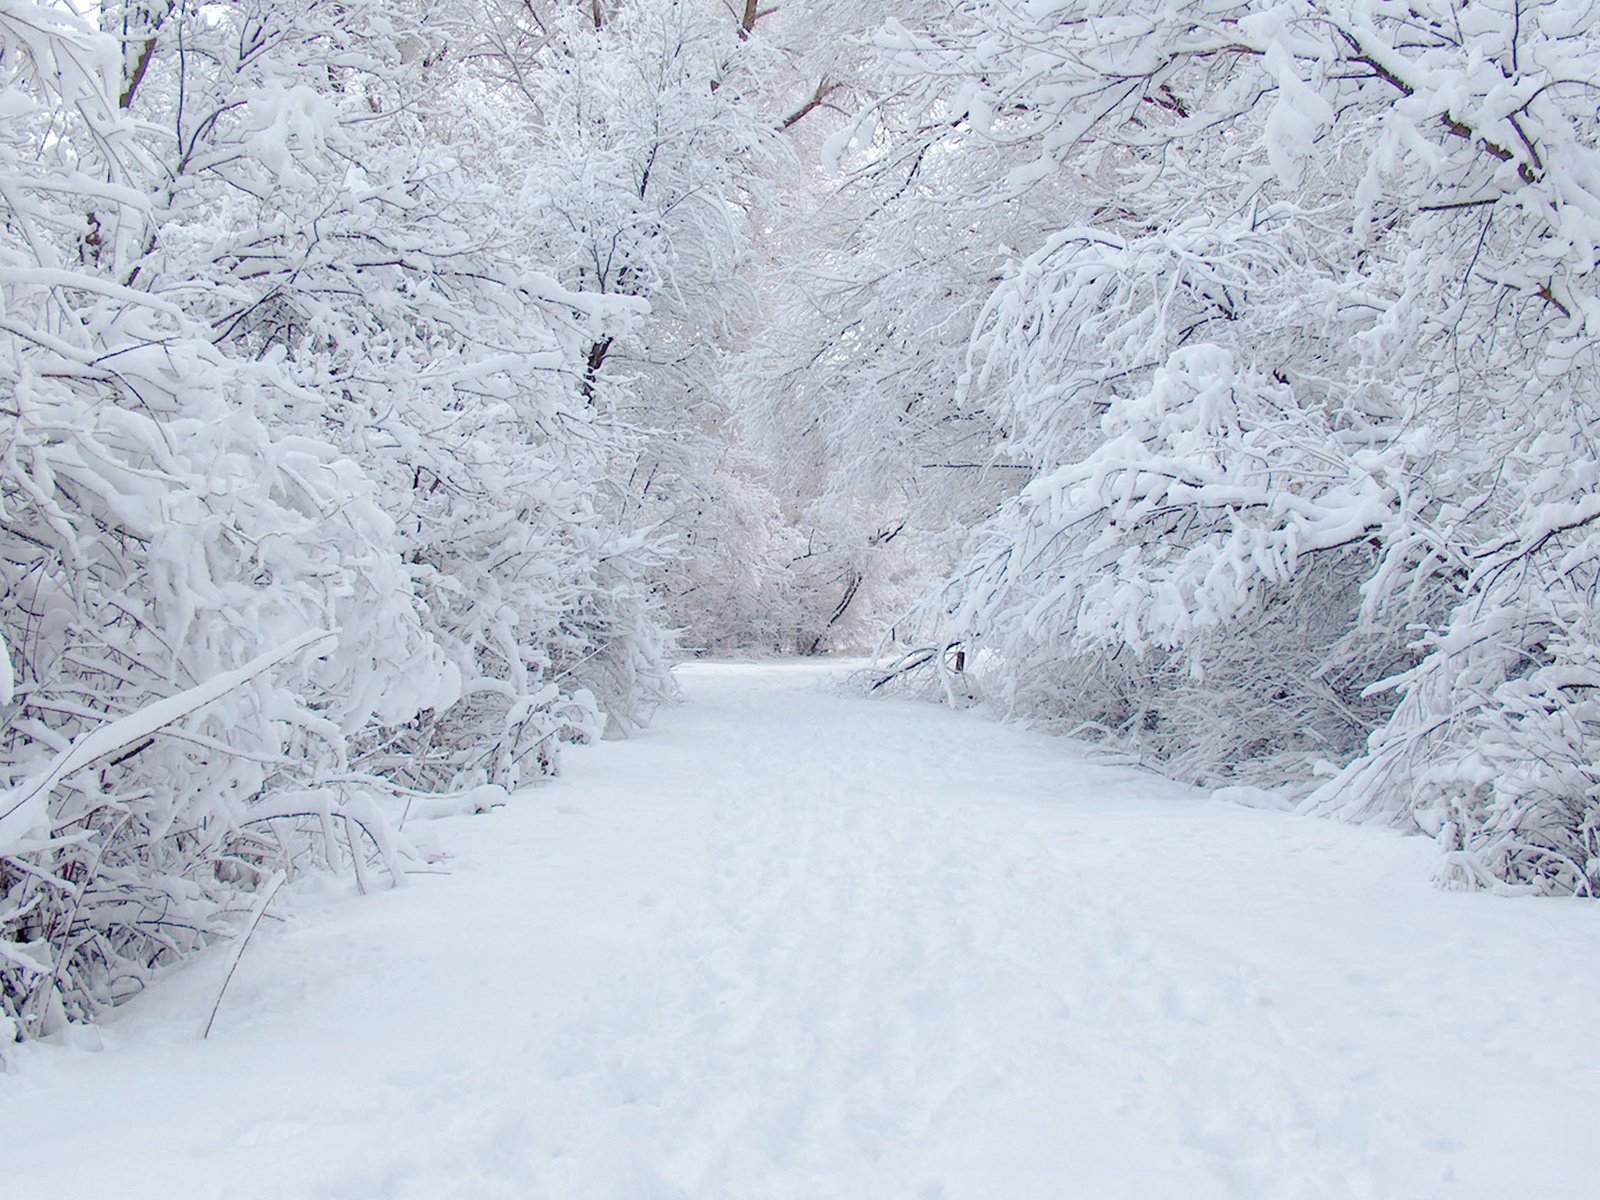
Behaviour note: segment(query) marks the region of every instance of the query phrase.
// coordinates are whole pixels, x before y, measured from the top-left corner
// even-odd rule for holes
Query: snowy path
[[[1134,771],[1079,762],[1070,746],[927,706],[844,698],[813,690],[822,667],[721,665],[683,671],[690,702],[641,739],[573,755],[570,777],[488,817],[452,819],[435,827],[456,869],[362,901],[310,906],[250,945],[209,1042],[195,1039],[225,962],[218,954],[174,974],[115,1018],[103,1054],[33,1047],[0,1083],[0,1178],[7,1196],[413,1200],[1027,1200],[1031,1198],[1578,1198],[1600,1195],[1590,1156],[1600,1110],[1600,908],[1437,893],[1425,883],[1429,847],[1384,833],[1226,807]]]

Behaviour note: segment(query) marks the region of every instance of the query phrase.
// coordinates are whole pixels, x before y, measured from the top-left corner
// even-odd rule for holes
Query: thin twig
[[[287,878],[286,872],[280,868],[272,876],[257,898],[244,933],[237,943],[230,964],[202,1032],[202,1040],[208,1038],[217,1015],[224,995],[251,937],[270,903]]]

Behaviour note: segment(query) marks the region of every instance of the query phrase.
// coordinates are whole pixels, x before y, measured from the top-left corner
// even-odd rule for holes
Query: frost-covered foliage
[[[793,132],[804,166],[783,194],[787,205],[762,246],[760,337],[736,365],[747,427],[782,467],[772,479],[787,520],[804,534],[803,552],[791,563],[793,644],[800,651],[873,645],[951,563],[962,529],[987,513],[1005,492],[1015,490],[1016,464],[997,460],[995,428],[986,415],[954,404],[967,346],[986,293],[1006,263],[1005,240],[1026,240],[1043,229],[1050,198],[1043,191],[1000,212],[965,205],[966,161],[931,149],[918,105],[897,94],[883,57],[869,41],[886,16],[937,18],[941,4],[856,4],[847,13],[822,5],[833,33],[824,53],[827,104]]]
[[[539,114],[517,146],[528,170],[523,195],[533,212],[531,251],[567,288],[623,300],[640,311],[627,326],[596,328],[584,344],[583,396],[587,413],[626,434],[614,440],[611,507],[631,523],[651,526],[672,539],[675,555],[654,577],[666,611],[688,647],[707,648],[757,639],[781,536],[761,473],[735,443],[725,369],[738,327],[749,318],[753,293],[743,274],[752,224],[764,201],[766,176],[786,152],[762,105],[774,58],[765,38],[751,38],[721,5],[700,0],[630,0],[623,4],[501,7],[491,41],[498,106],[505,111]]]
[[[916,137],[968,168],[965,203],[1000,209],[1044,185],[1063,198],[1053,233],[1022,251],[990,297],[972,345],[964,402],[994,419],[1032,481],[979,531],[938,606],[945,634],[994,664],[1002,687],[1022,709],[1134,737],[1183,776],[1204,780],[1304,778],[1319,759],[1338,769],[1308,801],[1314,808],[1417,824],[1443,838],[1450,880],[1588,893],[1600,884],[1594,611],[1600,504],[1596,427],[1600,174],[1593,83],[1600,75],[1600,28],[1592,11],[1570,4],[1276,0],[1215,4],[1078,0],[1017,6],[976,0],[922,33],[892,27],[881,42],[924,109]]]
[[[556,768],[558,744],[642,720],[669,688],[649,584],[662,552],[608,502],[607,481],[623,435],[591,413],[583,395],[586,348],[638,316],[625,302],[575,292],[526,265],[531,233],[522,183],[467,68],[449,69],[451,33],[470,17],[447,6],[296,2],[211,7],[135,2],[102,8],[97,29],[58,5],[0,3],[0,420],[0,647],[0,1039],[51,1030],[138,989],[149,972],[223,929],[238,898],[281,868],[348,863],[361,885],[379,861],[398,882],[401,848],[390,820],[411,794],[524,783]]]
[[[789,620],[795,649],[806,652],[873,641],[878,618],[907,609],[928,581],[949,565],[936,548],[958,543],[949,531],[982,510],[983,483],[996,474],[989,460],[993,426],[955,410],[952,400],[966,342],[981,304],[980,278],[999,267],[992,250],[979,254],[958,243],[959,232],[899,219],[915,212],[895,206],[875,221],[860,220],[867,206],[882,201],[882,178],[861,178],[844,183],[816,213],[797,213],[785,232],[766,290],[767,323],[760,347],[740,363],[748,425],[784,467],[772,480],[789,519],[805,536],[787,571],[796,593]]]

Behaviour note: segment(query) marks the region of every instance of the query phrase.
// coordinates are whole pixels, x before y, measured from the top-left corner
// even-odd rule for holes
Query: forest
[[[1600,10],[1566,0],[492,0],[0,0],[0,1046],[88,1020],[140,991],[157,971],[230,932],[287,879],[327,869],[381,889],[415,858],[409,818],[482,809],[583,760],[568,747],[639,730],[676,697],[672,665],[696,657],[875,654],[862,689],[991,711],[1119,751],[1174,779],[1260,805],[1392,826],[1436,841],[1435,880],[1445,888],[1592,897],[1600,873]]]

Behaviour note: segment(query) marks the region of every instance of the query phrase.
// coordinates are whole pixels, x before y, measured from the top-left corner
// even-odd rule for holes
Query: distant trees
[[[668,618],[691,648],[757,640],[760,581],[776,569],[767,552],[775,515],[766,484],[737,443],[725,370],[742,328],[754,319],[754,296],[746,271],[753,229],[767,201],[768,180],[787,153],[771,112],[787,102],[776,79],[782,70],[764,36],[752,36],[760,14],[683,0],[633,0],[595,10],[576,6],[499,6],[487,49],[496,109],[523,117],[524,200],[537,214],[531,253],[567,288],[620,299],[633,319],[597,332],[586,348],[581,393],[586,410],[615,431],[609,505],[631,524],[649,526],[672,543],[672,556],[655,578]]]
[[[826,104],[793,131],[792,140],[805,156],[799,176],[780,192],[784,217],[762,244],[760,334],[734,364],[747,431],[783,468],[772,475],[783,513],[804,538],[787,571],[793,645],[802,651],[874,644],[887,620],[904,613],[948,563],[962,531],[1014,486],[992,460],[997,432],[986,416],[957,406],[956,392],[970,335],[987,291],[1006,262],[1003,221],[966,210],[956,198],[968,177],[964,158],[925,152],[920,108],[870,43],[888,17],[937,19],[942,4],[836,6],[826,10],[826,34],[812,47],[799,37],[800,57],[827,64],[798,74],[826,80]],[[1033,229],[1033,208],[1024,204],[1016,222]]]

